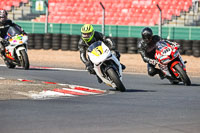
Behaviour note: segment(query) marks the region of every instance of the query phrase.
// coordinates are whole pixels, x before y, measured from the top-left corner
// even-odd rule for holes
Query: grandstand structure
[[[105,24],[112,25],[136,25],[141,26],[148,25],[152,26],[159,23],[159,11],[156,6],[158,4],[161,8],[163,13],[162,18],[164,20],[171,20],[173,15],[179,17],[181,12],[188,12],[192,4],[192,0],[172,0],[174,1],[168,0],[101,0],[101,1],[105,7],[106,11],[105,15],[106,17]],[[56,23],[76,23],[83,24],[81,23],[102,24],[102,10],[99,4],[100,0],[49,0],[49,11],[50,13],[49,18],[49,22]],[[45,16],[42,16],[34,20],[36,22],[45,22]]]
[[[101,7],[99,3],[101,2],[105,7],[106,12],[105,13],[105,18],[106,16],[105,23],[107,25],[130,25],[143,26],[147,25],[152,26],[159,24],[159,11],[156,6],[157,4],[161,7],[162,11],[162,19],[164,24],[171,25],[177,24],[182,25],[193,25],[191,21],[190,22],[186,20],[187,18],[193,21],[198,22],[200,18],[200,14],[194,14],[192,11],[192,0],[172,0],[174,1],[168,0],[48,0],[49,8],[49,19],[48,17],[50,23],[62,23],[81,24],[85,23],[96,24],[102,24],[102,11]],[[0,0],[1,9],[9,10],[9,11],[17,9],[12,7],[20,7],[24,3],[30,3],[25,5],[29,7],[29,13],[21,15],[21,17],[13,18],[13,14],[11,18],[15,19],[28,20],[27,17],[34,22],[45,22],[45,14],[38,14],[32,15],[35,17],[30,18],[31,6],[31,2],[35,1],[37,0]],[[16,10],[9,13],[11,14],[16,13]]]
[[[27,0],[1,0],[0,3],[1,7],[0,5],[0,9],[8,10],[8,11],[12,9],[13,5],[15,7],[19,7],[21,2],[26,3],[29,1]]]

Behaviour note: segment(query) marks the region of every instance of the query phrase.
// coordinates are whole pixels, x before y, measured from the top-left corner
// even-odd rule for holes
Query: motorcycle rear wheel
[[[178,72],[180,77],[184,84],[184,85],[189,86],[191,85],[191,83],[190,79],[187,74],[182,68],[180,65],[181,64],[176,64],[174,67],[174,69]]]
[[[109,68],[107,71],[108,74],[111,79],[112,81],[113,79],[113,81],[116,85],[117,86],[116,90],[120,90],[118,91],[122,92],[126,91],[126,89],[120,79],[118,75],[114,70],[113,68]]]
[[[29,69],[29,65],[30,67],[28,56],[26,51],[24,50],[22,50],[20,51],[21,55],[22,58],[20,62],[21,62],[21,66],[26,70]]]

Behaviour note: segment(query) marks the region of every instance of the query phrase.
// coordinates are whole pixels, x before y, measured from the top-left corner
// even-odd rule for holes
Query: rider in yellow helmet
[[[89,24],[84,24],[86,25],[82,26],[81,30],[81,34],[83,41],[86,41],[84,42],[88,43],[93,39],[94,35],[94,30],[93,26]]]
[[[95,32],[93,26],[90,24],[84,24],[81,28],[81,38],[78,45],[79,47],[80,53],[80,57],[82,61],[86,66],[86,68],[91,74],[95,74],[95,71],[93,69],[93,64],[87,59],[86,55],[86,51],[89,46],[93,43],[97,41],[103,41],[110,49],[119,60],[120,56],[119,52],[115,50],[116,46],[114,42],[113,42],[111,38],[105,36],[101,33],[96,31]],[[102,82],[100,78],[99,79],[97,75],[97,77],[100,84]],[[122,63],[121,66],[122,64],[122,68],[124,71],[125,67]]]

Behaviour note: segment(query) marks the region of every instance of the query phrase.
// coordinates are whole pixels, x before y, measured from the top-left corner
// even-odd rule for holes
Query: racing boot
[[[1,56],[4,61],[4,62],[9,69],[10,65],[10,64],[7,59],[5,55],[5,48],[0,42],[0,52]]]
[[[171,75],[168,68],[167,65],[159,64],[160,70],[161,72],[159,72],[159,74],[160,76],[163,77],[162,73],[164,74],[164,77],[168,76],[171,77]],[[162,72],[162,73],[161,72]]]
[[[5,51],[5,47],[4,46],[1,42],[0,44],[0,53],[3,60],[6,61]]]
[[[175,85],[179,83],[179,81],[175,79],[171,78],[173,77],[167,76],[166,77],[170,82],[172,85]]]
[[[5,55],[1,54],[2,58],[3,58],[4,62],[8,68],[10,68],[10,64],[6,58]]]
[[[123,71],[124,69],[125,71],[126,67],[124,64],[120,63]]]
[[[116,50],[112,50],[111,52],[115,55],[118,60],[120,61],[120,55],[121,57],[120,53]],[[126,66],[121,63],[120,63],[123,71],[124,70],[126,69]]]
[[[160,78],[162,81],[165,77],[165,75],[160,69],[158,73]]]

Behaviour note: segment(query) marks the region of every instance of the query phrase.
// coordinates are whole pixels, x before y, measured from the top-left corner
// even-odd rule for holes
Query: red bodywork
[[[179,75],[174,68],[174,67],[176,64],[180,64],[185,72],[186,70],[185,65],[181,62],[180,58],[180,54],[178,50],[178,47],[174,46],[172,46],[166,42],[162,41],[161,41],[157,43],[156,53],[155,55],[155,59],[159,61],[159,63],[163,64],[164,65],[168,65],[168,67],[173,73],[176,77],[179,77]]]
[[[10,52],[8,50],[7,52],[7,48],[5,51],[6,55],[6,57],[12,60],[15,60],[12,56]]]

